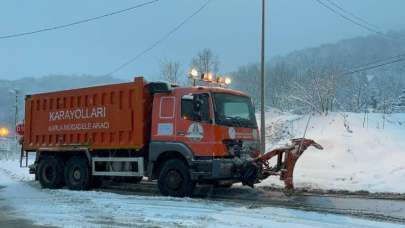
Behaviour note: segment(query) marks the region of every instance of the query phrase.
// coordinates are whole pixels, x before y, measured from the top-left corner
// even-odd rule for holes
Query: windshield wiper
[[[238,127],[249,127],[251,126],[251,122],[247,119],[239,117],[230,117],[229,116],[225,117],[226,120],[230,120],[232,123]]]
[[[241,127],[242,123],[237,119],[234,118],[236,117],[231,117],[227,116],[224,118],[224,122],[228,122],[230,126],[232,126]]]
[[[243,125],[245,127],[250,127],[251,125],[251,121],[247,119],[239,117],[235,117],[235,119],[237,119],[241,125]]]

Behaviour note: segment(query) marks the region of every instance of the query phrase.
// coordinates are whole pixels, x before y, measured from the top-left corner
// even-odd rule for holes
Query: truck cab
[[[149,154],[149,172],[153,178],[158,179],[160,189],[167,195],[176,195],[183,180],[191,183],[185,189],[192,189],[194,183],[224,183],[229,186],[234,182],[238,182],[240,178],[240,169],[244,162],[259,154],[259,137],[254,108],[250,97],[244,93],[238,91],[216,87],[204,87],[175,87],[169,91],[154,94],[153,100],[150,149]],[[174,168],[164,176],[160,176],[164,168],[163,164],[172,158],[181,160],[186,166],[189,172],[189,176]],[[186,190],[184,195],[190,195]],[[171,189],[164,186],[173,186]]]

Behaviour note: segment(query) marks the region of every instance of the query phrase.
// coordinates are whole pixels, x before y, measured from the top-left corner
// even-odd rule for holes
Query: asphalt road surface
[[[364,218],[380,221],[386,221],[405,224],[405,199],[403,196],[399,197],[392,195],[377,196],[372,194],[365,194],[361,195],[348,193],[344,194],[310,193],[299,193],[287,194],[278,190],[263,188],[252,189],[248,187],[238,186],[230,188],[214,188],[207,186],[201,186],[196,189],[195,197],[208,199],[216,201],[227,201],[234,202],[246,205],[250,207],[260,207],[273,206],[311,211],[339,214]],[[152,182],[148,182],[140,184],[116,183],[106,183],[101,191],[107,191],[125,194],[132,194],[155,195],[159,194],[156,184]]]
[[[0,195],[0,227],[5,228],[41,228],[50,227],[48,226],[44,226],[34,225],[33,221],[25,219],[23,219],[16,215],[12,208],[11,207],[7,205],[7,201]],[[0,186],[0,192],[6,186]]]

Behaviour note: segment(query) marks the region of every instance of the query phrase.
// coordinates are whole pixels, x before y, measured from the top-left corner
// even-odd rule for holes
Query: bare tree
[[[215,55],[210,49],[206,48],[201,51],[197,53],[197,54],[192,60],[191,64],[191,68],[194,68],[198,70],[198,72],[203,73],[208,72],[217,73],[219,68],[219,63],[218,56]]]
[[[164,79],[170,83],[175,84],[179,83],[180,71],[181,66],[180,62],[176,61],[168,60],[169,59],[165,59],[161,61],[161,73]]]
[[[295,101],[297,106],[303,106],[313,110],[321,114],[327,115],[333,108],[335,102],[336,92],[337,80],[335,73],[328,73],[328,74],[318,71],[312,71],[312,70],[305,74],[305,80],[296,80],[291,83],[291,94],[287,97],[291,102]]]

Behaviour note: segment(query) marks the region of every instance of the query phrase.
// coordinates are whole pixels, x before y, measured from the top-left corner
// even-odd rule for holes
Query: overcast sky
[[[35,77],[52,74],[86,74],[101,75],[107,73],[134,56],[157,40],[203,4],[206,0],[161,0],[156,3],[136,10],[68,28],[24,37],[0,40],[0,79],[13,79],[30,76]],[[213,0],[210,4],[179,31],[157,47],[130,65],[118,72],[113,76],[128,79],[136,75],[143,75],[147,77],[157,77],[159,73],[159,63],[163,58],[181,61],[185,72],[192,57],[200,50],[207,47],[213,50],[220,57],[220,72],[234,71],[238,66],[259,60],[260,0]],[[335,42],[341,39],[370,34],[325,9],[314,0],[268,0],[268,30],[267,51],[268,57],[285,54],[292,51],[325,43]],[[55,1],[51,0],[1,0],[0,5],[0,35],[34,30],[44,27],[67,23],[121,9],[149,0],[86,0]],[[379,26],[382,31],[405,29],[405,0],[333,0],[348,10]]]

